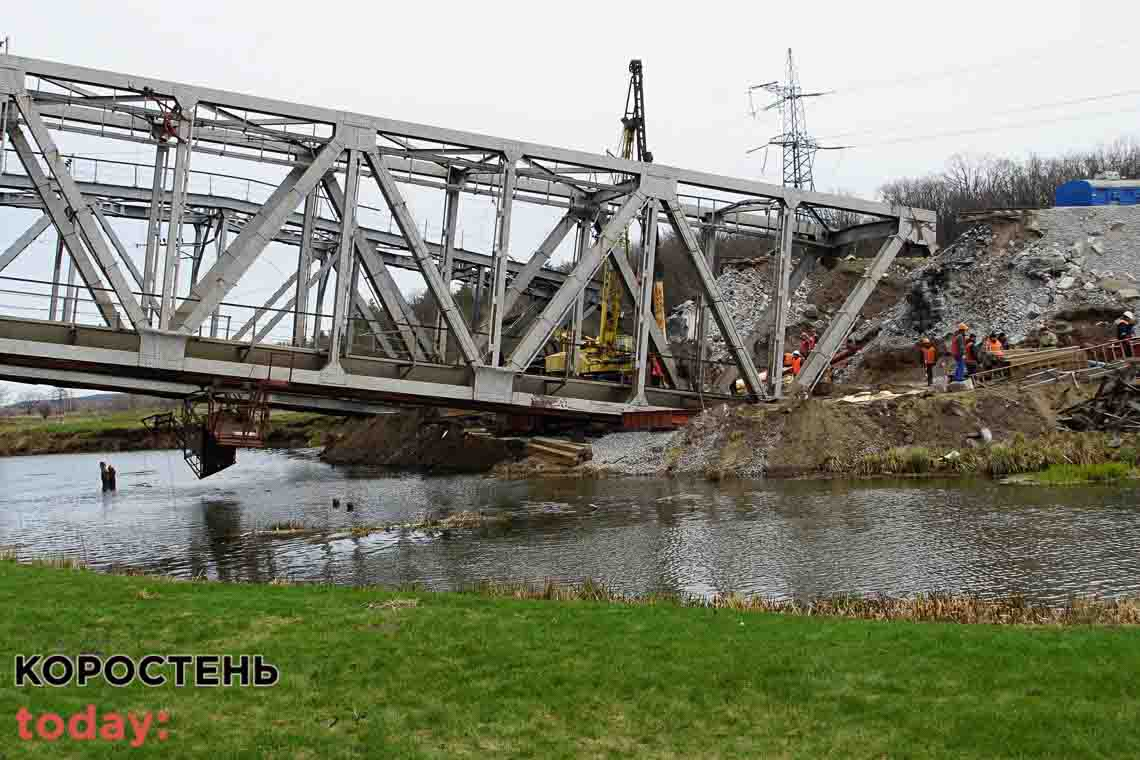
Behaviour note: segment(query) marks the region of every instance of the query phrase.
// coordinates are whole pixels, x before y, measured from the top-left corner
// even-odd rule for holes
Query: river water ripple
[[[574,582],[593,577],[626,592],[740,593],[802,598],[844,593],[905,595],[925,591],[947,591],[992,596],[1020,593],[1039,601],[1061,601],[1070,596],[1122,597],[1140,595],[1140,492],[1135,488],[1040,488],[1003,486],[987,481],[915,481],[893,482],[789,481],[722,483],[665,479],[541,480],[507,482],[472,476],[431,477],[392,474],[365,468],[334,468],[319,461],[315,451],[242,451],[237,466],[203,481],[196,481],[177,451],[0,458],[0,546],[16,547],[19,555],[80,557],[97,568],[123,566],[186,577],[263,581],[279,578],[347,584],[417,584],[449,590],[480,581]],[[442,533],[407,530],[353,537],[346,532],[354,526],[416,521],[461,510],[476,510],[509,518],[506,523]],[[278,539],[257,532],[282,521],[300,521],[318,533]],[[99,492],[98,462],[105,459],[117,468],[119,492],[108,496]]]

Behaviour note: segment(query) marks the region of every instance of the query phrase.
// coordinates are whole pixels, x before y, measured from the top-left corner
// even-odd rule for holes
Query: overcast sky
[[[648,141],[658,163],[779,182],[779,154],[745,153],[780,130],[775,112],[754,120],[748,115],[748,85],[783,78],[787,47],[793,48],[804,88],[834,92],[808,102],[808,129],[827,142],[855,147],[819,156],[815,186],[872,197],[888,179],[940,170],[952,153],[1055,154],[1135,135],[1140,106],[1136,52],[1127,45],[1140,21],[1137,5],[1112,2],[965,2],[928,4],[919,2],[703,3],[698,4],[482,2],[371,3],[201,0],[176,4],[122,0],[112,3],[54,0],[50,3],[6,3],[0,18],[0,36],[10,35],[15,53],[590,151],[616,148],[630,57],[644,60]],[[21,233],[24,224],[0,215],[0,248]]]

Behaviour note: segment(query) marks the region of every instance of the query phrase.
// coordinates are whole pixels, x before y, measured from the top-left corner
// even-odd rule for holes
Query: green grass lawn
[[[44,420],[39,415],[0,417],[0,456],[16,454],[39,454],[131,450],[175,445],[173,436],[154,438],[145,433],[142,418],[171,409],[135,409],[68,414],[64,416],[51,416]],[[325,435],[340,425],[340,418],[304,412],[274,411],[270,414],[269,441],[271,445],[321,445]]]
[[[0,757],[116,757],[127,749],[106,744],[17,740],[15,715],[20,708],[71,714],[92,703],[100,710],[169,710],[169,737],[129,751],[137,757],[704,757],[1134,757],[1140,755],[1140,632],[1130,627],[1034,627],[901,623],[786,616],[677,606],[494,599],[472,594],[388,593],[365,589],[196,583],[0,563],[0,601],[7,612],[0,621]],[[260,653],[281,669],[281,683],[271,688],[80,687],[15,689],[13,655],[39,653]]]
[[[142,429],[141,419],[161,410],[153,409],[133,409],[131,410],[111,410],[95,413],[77,413],[60,416],[53,415],[45,419],[38,415],[26,415],[7,417],[0,417],[0,433],[35,433],[68,434],[96,433],[111,430],[125,430]]]
[[[0,433],[19,433],[76,434],[139,430],[143,429],[142,419],[159,412],[172,411],[172,409],[135,409],[131,410],[117,410],[94,413],[80,413],[49,417],[45,419],[38,415],[25,415],[0,418]],[[305,412],[273,411],[270,416],[272,425],[289,425],[309,422],[321,416]]]

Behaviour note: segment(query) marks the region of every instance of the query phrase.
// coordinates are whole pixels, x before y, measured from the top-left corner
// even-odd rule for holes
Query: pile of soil
[[[676,453],[669,467],[670,472],[698,474],[713,478],[754,476],[755,463],[762,461],[766,477],[788,477],[842,471],[844,466],[866,455],[896,447],[918,446],[941,452],[976,445],[976,438],[983,427],[990,429],[995,442],[1021,434],[1030,438],[1056,430],[1055,411],[1091,395],[1091,387],[1049,386],[1028,392],[1000,388],[973,393],[948,393],[930,392],[861,403],[815,398],[779,406],[746,406],[714,409],[695,419],[675,440]]]
[[[327,463],[345,465],[374,465],[436,473],[480,473],[489,471],[500,462],[517,460],[525,454],[524,445],[520,440],[468,435],[464,432],[470,421],[460,417],[448,417],[433,409],[412,409],[350,423],[328,444],[320,457]]]

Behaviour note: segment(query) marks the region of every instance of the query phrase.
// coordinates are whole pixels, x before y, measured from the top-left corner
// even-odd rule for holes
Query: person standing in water
[[[102,489],[104,492],[116,490],[116,473],[113,466],[109,466],[104,462],[99,463],[100,468]]]

